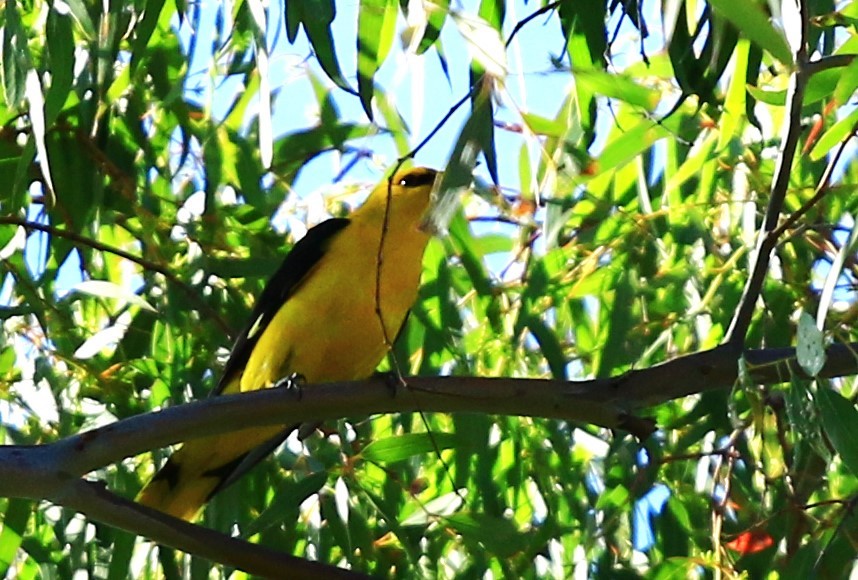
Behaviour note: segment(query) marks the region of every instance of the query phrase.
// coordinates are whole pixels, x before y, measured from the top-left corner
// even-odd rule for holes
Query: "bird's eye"
[[[398,185],[405,187],[415,187],[429,185],[433,184],[436,176],[436,172],[431,170],[424,170],[420,171],[412,171],[400,178]]]

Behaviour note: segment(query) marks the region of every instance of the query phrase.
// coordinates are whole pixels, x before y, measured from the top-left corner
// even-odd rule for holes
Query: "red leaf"
[[[774,544],[773,538],[764,530],[758,529],[746,531],[738,535],[737,537],[726,544],[727,547],[744,555],[756,553],[770,547]]]

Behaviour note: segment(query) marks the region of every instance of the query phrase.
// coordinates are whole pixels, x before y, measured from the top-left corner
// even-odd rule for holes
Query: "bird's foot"
[[[302,375],[298,373],[293,373],[290,375],[275,382],[272,388],[284,388],[288,390],[293,391],[296,393],[298,400],[302,400],[302,393],[303,387],[306,383],[306,378]]]
[[[397,390],[405,384],[400,374],[394,371],[388,371],[384,372],[378,372],[374,373],[375,377],[382,379],[390,392],[392,398],[396,396]]]

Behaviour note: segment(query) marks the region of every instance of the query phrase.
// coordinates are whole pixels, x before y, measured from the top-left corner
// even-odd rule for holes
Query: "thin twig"
[[[505,48],[508,48],[516,35],[524,26],[537,17],[561,6],[562,2],[561,0],[556,0],[558,1],[548,3],[526,17],[517,23],[511,32],[509,37],[505,43]]]
[[[435,136],[452,117],[458,109],[476,94],[479,90],[481,86],[481,82],[476,82],[469,89],[467,93],[456,102],[433,128],[414,148],[399,159],[396,166],[397,170],[405,160],[414,158],[419,151]],[[555,9],[562,4],[562,0],[557,0],[542,7],[518,22],[511,32],[509,37],[505,43],[507,49],[522,27],[540,15]]]
[[[180,279],[166,267],[154,262],[71,231],[62,229],[49,225],[31,221],[15,216],[0,216],[0,225],[16,225],[26,229],[43,232],[53,236],[66,239],[74,243],[121,257],[139,265],[144,269],[161,274],[170,282],[182,290],[192,301],[196,303],[201,312],[214,321],[224,334],[231,335],[231,329],[216,311],[200,299],[200,295]]]
[[[398,159],[388,178],[387,189],[387,196],[383,218],[381,234],[376,258],[375,289],[375,312],[380,323],[385,347],[392,353],[392,341],[389,336],[383,318],[381,304],[381,272],[383,261],[383,249],[389,228],[391,197],[394,176],[408,159],[413,159],[420,150],[427,145],[460,108],[480,90],[482,83],[478,81],[472,85],[467,93],[456,102],[426,136],[413,148],[407,153]],[[504,45],[507,49],[517,33],[529,22],[538,16],[556,8],[562,3],[558,0],[544,6],[517,23]],[[449,473],[436,442],[431,436],[431,430],[425,417],[418,406],[422,421],[430,434],[430,439],[438,457],[444,467],[446,473]],[[398,359],[393,353],[390,357],[394,372],[401,386],[408,386],[402,374]]]
[[[780,226],[773,231],[770,235],[774,240],[778,240],[786,230],[790,228],[811,209],[820,201],[821,201],[830,190],[832,174],[849,142],[855,135],[858,130],[858,126],[855,126],[847,138],[842,141],[834,156],[830,159],[825,171],[816,189],[816,193],[796,211],[791,214]]]
[[[459,101],[457,101],[435,126],[424,139],[421,140],[410,152],[399,158],[396,167],[399,168],[407,159],[413,159],[416,155],[444,126],[461,106],[465,103],[475,94],[480,84],[476,83]]]
[[[820,72],[834,68],[846,67],[855,59],[856,55],[854,54],[838,54],[824,57],[808,62],[805,67],[805,72],[810,76]]]

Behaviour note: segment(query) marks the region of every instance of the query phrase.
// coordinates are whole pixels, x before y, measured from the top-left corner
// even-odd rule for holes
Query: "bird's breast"
[[[308,383],[354,380],[369,376],[387,352],[387,342],[394,339],[417,295],[423,254],[428,237],[415,229],[407,235],[392,228],[387,233],[381,255],[378,232],[362,224],[351,224],[333,239],[322,258],[279,310],[262,334],[249,359],[241,380],[241,391],[253,390],[266,387],[293,373],[301,374]]]

